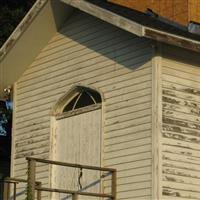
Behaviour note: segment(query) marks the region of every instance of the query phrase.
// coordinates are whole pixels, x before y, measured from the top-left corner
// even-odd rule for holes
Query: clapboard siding
[[[24,157],[33,155],[39,157],[46,158],[50,157],[50,117],[51,110],[59,98],[63,96],[73,86],[79,84],[90,86],[98,89],[104,95],[105,101],[103,110],[104,122],[104,137],[103,161],[102,166],[118,168],[118,199],[151,199],[151,175],[152,171],[151,166],[152,152],[151,140],[152,90],[152,75],[151,60],[153,52],[151,45],[151,41],[141,38],[135,36],[81,12],[76,12],[66,23],[62,30],[53,37],[40,53],[18,81],[16,85],[15,153],[14,170],[14,175],[18,177],[25,176],[26,164]],[[38,174],[39,180],[48,184],[49,169],[47,165],[38,165]],[[105,181],[104,187],[105,191],[110,189],[109,181]]]
[[[163,59],[162,66],[162,106],[163,110],[162,139],[162,180],[162,186],[163,198],[176,200],[181,199],[200,199],[200,174],[199,176],[200,168],[200,127],[199,123],[200,119],[200,81],[199,77],[200,73],[199,68],[181,63],[171,61],[167,59]]]

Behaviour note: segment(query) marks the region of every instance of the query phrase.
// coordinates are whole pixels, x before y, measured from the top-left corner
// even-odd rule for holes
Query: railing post
[[[72,200],[78,200],[78,195],[79,194],[76,193],[72,194]]]
[[[41,190],[37,190],[37,200],[41,200]],[[37,188],[41,188],[42,184],[43,183],[39,182],[37,184]]]
[[[117,197],[117,171],[115,170],[116,171],[112,171],[112,189],[111,193],[112,191],[113,200],[116,200],[117,199],[116,195]]]
[[[14,191],[13,196],[13,200],[16,200],[16,194],[17,186],[17,182],[13,182],[14,186],[14,190],[13,193]]]
[[[36,165],[36,161],[32,159],[28,159],[28,179],[27,183],[28,181],[27,186],[27,200],[35,200],[35,179]]]
[[[9,199],[10,189],[10,184],[5,180],[7,179],[4,179],[3,190],[3,200],[8,200]]]

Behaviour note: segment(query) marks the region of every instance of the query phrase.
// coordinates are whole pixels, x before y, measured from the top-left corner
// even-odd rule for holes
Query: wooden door
[[[56,121],[56,125],[54,137],[54,160],[71,163],[83,164],[84,165],[100,166],[101,162],[101,111],[100,109],[65,118]],[[81,188],[82,185],[82,191],[93,192],[100,192],[100,171],[82,170],[82,176],[79,181],[80,169],[64,167],[57,166],[53,166],[52,177],[52,187],[62,189],[76,190]],[[58,200],[71,199],[70,195],[62,194],[63,195],[54,194],[52,198]],[[81,200],[95,199],[99,198],[92,198],[81,196],[78,198]]]

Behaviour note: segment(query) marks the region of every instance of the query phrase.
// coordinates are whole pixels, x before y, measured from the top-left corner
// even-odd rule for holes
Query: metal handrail
[[[110,168],[99,167],[86,165],[75,164],[62,162],[49,160],[41,159],[32,157],[28,157],[26,158],[28,161],[28,189],[27,193],[28,199],[35,199],[35,190],[42,191],[54,192],[63,193],[67,193],[72,195],[72,200],[77,200],[78,196],[78,195],[91,196],[96,197],[111,198],[112,200],[116,200],[117,186],[117,182],[116,184],[117,178],[117,173],[116,169]],[[112,177],[112,181],[111,194],[93,193],[89,192],[75,191],[71,190],[67,190],[51,188],[46,188],[42,187],[38,188],[35,183],[36,183],[36,162],[45,163],[55,165],[70,167],[82,169],[94,170],[99,171],[106,171],[111,173]]]

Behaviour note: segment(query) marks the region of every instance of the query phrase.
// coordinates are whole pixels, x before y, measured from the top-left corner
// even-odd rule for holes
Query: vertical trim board
[[[162,183],[161,179],[162,173],[161,160],[161,130],[162,118],[161,97],[161,93],[162,95],[161,88],[161,57],[156,55],[155,56],[152,60],[152,188],[152,199],[161,199],[162,194],[161,189],[161,183]]]

